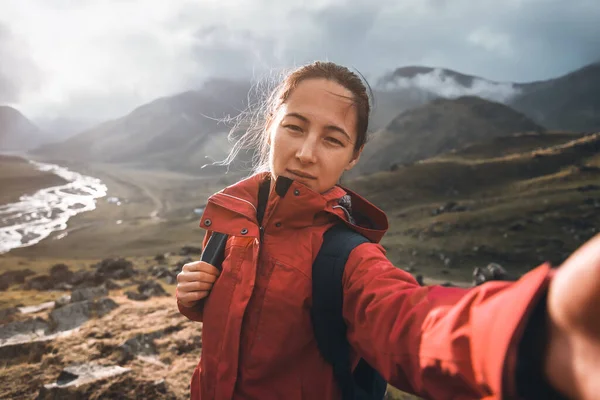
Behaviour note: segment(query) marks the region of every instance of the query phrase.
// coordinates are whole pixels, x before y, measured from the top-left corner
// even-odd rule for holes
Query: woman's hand
[[[596,236],[575,252],[557,271],[550,285],[548,295],[548,343],[544,366],[546,378],[552,386],[572,399],[600,399],[600,234]]]
[[[177,276],[177,299],[179,303],[185,307],[189,308],[202,299],[207,297],[213,285],[220,273],[218,269],[212,265],[202,261],[188,263],[183,266],[181,271]]]

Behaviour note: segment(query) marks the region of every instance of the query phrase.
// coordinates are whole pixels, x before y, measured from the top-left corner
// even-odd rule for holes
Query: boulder
[[[150,280],[137,285],[138,292],[148,297],[153,297],[168,296],[168,293],[164,289],[157,281]]]
[[[65,295],[63,296],[62,296],[54,302],[54,307],[57,308],[63,307],[71,302],[71,296],[69,295]]]
[[[77,328],[87,321],[92,318],[100,318],[118,307],[118,304],[108,297],[95,300],[89,300],[72,303],[60,308],[54,309],[50,314],[50,324],[54,331],[65,331]]]
[[[94,271],[86,270],[79,270],[75,271],[71,279],[71,284],[76,288],[96,287],[104,283],[106,279],[103,278],[103,276],[96,276]]]
[[[45,291],[53,289],[53,282],[49,275],[37,275],[27,280],[24,285],[24,290],[32,290]]]
[[[28,269],[24,270],[15,270],[7,271],[1,274],[0,275],[0,291],[8,289],[9,286],[16,284],[23,284],[26,278],[35,274],[36,273]]]
[[[17,307],[11,307],[9,308],[0,309],[0,325],[6,324],[13,321],[14,317],[21,312],[19,310]]]
[[[63,282],[65,283],[69,283],[73,277],[73,273],[66,264],[60,263],[61,264],[56,264],[51,267],[50,272],[50,276],[53,281],[57,283]]]
[[[71,296],[71,303],[74,303],[82,301],[91,300],[98,298],[107,296],[108,292],[106,288],[101,286],[96,287],[75,289],[72,293]]]
[[[507,271],[500,265],[496,263],[489,263],[485,268],[476,267],[473,272],[473,285],[477,286],[489,281],[500,280],[513,280],[509,275]]]
[[[123,279],[127,279],[132,277],[138,273],[133,267],[133,263],[123,258],[114,259],[110,258],[103,260],[99,263],[93,266],[96,270],[95,274],[97,277],[101,277],[105,279],[109,278],[118,280]]]
[[[37,399],[80,399],[89,398],[92,393],[85,394],[85,388],[99,381],[106,381],[123,374],[128,373],[130,369],[119,366],[106,366],[93,363],[77,364],[66,367],[61,372],[54,383],[44,385],[40,390]]]
[[[144,301],[149,299],[149,297],[140,293],[131,291],[126,291],[125,294],[126,295],[128,299],[136,301]]]
[[[29,336],[41,336],[46,334],[49,330],[49,323],[40,317],[35,318],[23,321],[16,321],[0,326],[0,341],[12,338],[18,335]]]
[[[158,353],[155,345],[154,340],[163,336],[165,332],[162,330],[154,332],[136,335],[126,341],[117,348],[120,353],[119,358],[119,364],[123,364],[131,360],[135,357],[141,355],[154,355]]]
[[[52,337],[45,337],[43,336],[39,338],[29,339],[18,341],[10,341],[6,343],[0,343],[0,363],[4,366],[8,366],[25,363],[36,363],[40,362],[44,354],[48,352],[49,345],[53,339]]]

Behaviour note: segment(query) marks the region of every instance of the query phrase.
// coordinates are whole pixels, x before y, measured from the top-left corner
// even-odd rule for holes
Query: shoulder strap
[[[322,246],[313,264],[312,275],[313,298],[311,313],[314,332],[318,347],[324,359],[332,365],[335,377],[342,391],[343,399],[362,399],[383,398],[386,386],[385,380],[371,367],[362,359],[354,372],[352,371],[349,357],[350,347],[346,334],[347,328],[343,318],[342,310],[343,306],[343,292],[342,281],[345,265],[352,250],[357,246],[370,241],[357,232],[349,228],[344,224],[336,224],[324,234]]]
[[[216,267],[220,272],[222,269],[222,263],[224,259],[226,243],[227,241],[228,235],[224,233],[216,232],[212,232],[212,233],[206,245],[201,254],[200,260],[208,263]]]

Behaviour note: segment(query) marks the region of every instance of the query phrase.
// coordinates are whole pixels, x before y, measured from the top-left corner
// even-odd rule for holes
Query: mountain
[[[600,63],[594,63],[562,76],[547,80],[527,83],[499,82],[472,75],[468,75],[448,69],[423,66],[410,66],[399,68],[381,77],[376,84],[376,96],[385,93],[379,102],[384,104],[382,108],[402,111],[408,108],[397,99],[405,100],[400,94],[409,89],[432,98],[457,98],[463,96],[477,96],[485,99],[502,103],[516,109],[547,129],[592,132],[600,128]]]
[[[426,105],[400,113],[386,128],[376,133],[370,142],[366,146],[356,170],[353,175],[388,169],[398,163],[410,163],[427,158],[480,141],[521,132],[543,132],[544,128],[505,105],[472,96],[465,96],[455,99],[437,99]]]
[[[581,131],[591,132],[600,129],[600,63],[594,63],[558,78],[544,81],[518,85],[522,93],[507,104],[527,115],[535,121],[549,129]]]
[[[225,117],[238,115],[246,107],[250,86],[245,83],[223,80],[213,80],[208,82],[199,90],[185,92],[173,96],[160,98],[137,108],[124,117],[104,123],[59,143],[50,144],[37,149],[36,153],[46,158],[93,162],[118,163],[162,169],[189,171],[197,171],[212,160],[221,160],[226,156],[230,146],[226,138],[230,128],[222,122]]]
[[[9,106],[0,106],[0,151],[25,151],[35,147],[47,140],[42,131],[30,121],[19,111]]]

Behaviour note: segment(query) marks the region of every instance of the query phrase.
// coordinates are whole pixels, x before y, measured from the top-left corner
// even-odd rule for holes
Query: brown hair
[[[357,139],[354,147],[354,151],[359,151],[367,141],[368,124],[371,108],[369,92],[371,93],[370,87],[362,75],[354,73],[345,67],[331,62],[318,61],[300,67],[287,74],[271,92],[266,102],[262,103],[255,112],[250,111],[245,113],[250,115],[249,124],[240,138],[236,140],[234,146],[226,159],[221,164],[230,165],[241,149],[251,149],[255,150],[253,158],[253,168],[255,172],[268,171],[268,157],[269,153],[268,136],[265,131],[267,127],[274,117],[280,106],[286,102],[296,87],[303,81],[310,79],[324,79],[336,82],[352,93],[352,100],[357,113]],[[230,140],[240,128],[240,120],[230,132]]]

